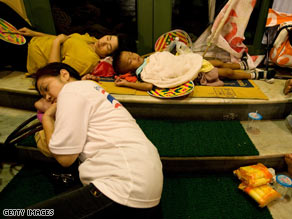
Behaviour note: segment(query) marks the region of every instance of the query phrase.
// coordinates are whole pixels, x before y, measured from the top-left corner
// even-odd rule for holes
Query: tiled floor
[[[5,163],[4,162],[0,168],[0,190],[1,192],[4,188],[15,175],[20,171],[22,167],[21,165],[17,165]]]
[[[0,144],[3,143],[10,133],[18,126],[27,119],[36,114],[36,113],[32,111],[15,109],[6,107],[1,107],[0,105]]]
[[[292,132],[288,127],[285,120],[265,120],[258,122],[259,133],[255,132],[250,132],[247,128],[249,121],[241,121],[242,126],[245,128],[246,132],[258,150],[261,155],[272,155],[281,154],[292,153]]]
[[[281,120],[273,121],[265,120],[267,121],[262,121],[258,123],[258,127],[260,132],[255,134],[246,130],[247,133],[252,141],[259,151],[260,155],[272,155],[279,154],[292,153],[292,132],[288,127],[285,121]],[[268,207],[274,219],[287,219],[291,218],[292,212],[292,195],[290,199],[283,199],[275,201],[270,203]],[[243,121],[242,124],[245,129],[247,128],[249,121]]]

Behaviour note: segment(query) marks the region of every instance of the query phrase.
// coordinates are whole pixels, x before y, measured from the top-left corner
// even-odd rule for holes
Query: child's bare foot
[[[288,79],[285,83],[284,90],[283,88],[283,93],[286,95],[290,92],[292,91],[292,79]]]
[[[292,175],[292,153],[290,154],[286,154],[285,157],[285,161],[288,167],[288,172],[291,177]]]

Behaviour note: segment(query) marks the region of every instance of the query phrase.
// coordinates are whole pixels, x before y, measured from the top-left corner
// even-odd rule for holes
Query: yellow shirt
[[[86,34],[82,35],[75,33],[70,35],[71,37],[65,41],[62,45],[61,50],[61,62],[65,63],[69,65],[79,72],[81,76],[85,74],[90,73],[97,64],[99,62],[100,58],[89,44],[94,43],[98,40],[97,39]],[[28,73],[32,74],[36,72],[39,68],[43,67],[48,63],[48,59],[50,54],[53,41],[56,36],[42,36],[40,37],[33,37],[29,44],[28,49],[27,67]]]
[[[205,73],[211,71],[214,67],[210,62],[204,59],[203,60],[202,65],[200,71],[198,72],[204,72]]]

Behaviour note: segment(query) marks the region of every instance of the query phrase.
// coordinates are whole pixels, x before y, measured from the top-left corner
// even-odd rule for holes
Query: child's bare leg
[[[215,60],[207,60],[215,67],[222,68],[237,69],[241,69],[241,65],[238,63],[225,63],[220,60],[213,59]]]
[[[292,153],[290,154],[286,154],[285,157],[285,161],[288,167],[288,172],[291,177],[292,175]]]
[[[236,63],[230,63],[232,62],[228,63],[223,63],[222,68],[238,69],[242,69],[241,68],[240,64]]]
[[[220,80],[221,79],[230,79],[237,80],[250,79],[252,78],[251,74],[246,72],[242,70],[236,70],[236,71],[229,68],[218,68],[218,72]]]
[[[222,60],[217,60],[215,59],[213,60],[208,60],[208,62],[210,62],[214,67],[221,68],[224,63],[225,62],[220,61]]]
[[[43,98],[42,98],[40,99],[34,103],[35,108],[39,111],[41,112],[45,112],[51,105],[52,104]]]

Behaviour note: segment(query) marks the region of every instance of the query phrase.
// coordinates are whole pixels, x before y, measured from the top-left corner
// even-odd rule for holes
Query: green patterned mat
[[[231,173],[223,174],[190,174],[171,176],[165,176],[162,198],[162,206],[164,218],[168,219],[187,218],[213,219],[214,218],[257,218],[270,219],[272,218],[267,208],[260,209],[256,202],[237,188],[239,183],[236,177]],[[138,119],[137,122],[143,130],[148,138],[157,146],[160,156],[180,157],[195,156],[229,156],[252,155],[258,155],[258,151],[254,146],[238,121],[191,121],[169,120],[154,120]],[[25,166],[0,194],[0,206],[1,213],[4,208],[22,208],[55,195],[54,187],[51,182],[39,166]],[[33,139],[29,139],[24,145],[31,145]]]
[[[136,121],[142,129],[147,137],[149,138],[158,149],[160,156],[165,157],[179,157],[200,156],[198,157],[207,156],[246,156],[259,155],[259,152],[249,138],[239,121],[201,121],[169,120],[138,119]],[[19,145],[26,146],[36,146],[36,144],[33,136],[30,136],[22,141]]]
[[[249,138],[239,121],[202,121],[168,120],[159,120],[137,119],[137,122],[140,126],[146,135],[158,149],[160,156],[165,157],[177,157],[200,156],[240,156],[259,155],[259,153]]]
[[[237,188],[239,184],[239,180],[231,173],[224,173],[222,174],[193,174],[170,176],[166,176],[164,180],[164,185],[162,199],[161,203],[162,203],[163,214],[164,218],[169,219],[187,218],[190,219],[216,219],[214,218],[251,219],[257,218],[266,219],[273,219],[267,207],[263,208],[258,207],[258,204],[249,196]]]
[[[257,203],[250,197],[238,189],[239,180],[231,173],[223,174],[189,174],[164,177],[164,184],[161,202],[163,215],[165,219],[212,219],[217,218],[252,219],[256,218],[267,219],[272,219],[271,215],[267,208],[259,208]],[[40,166],[32,166],[26,165],[13,179],[0,194],[0,212],[3,212],[3,209],[9,209],[23,208],[38,202],[47,199],[55,195],[55,187],[44,172]]]

